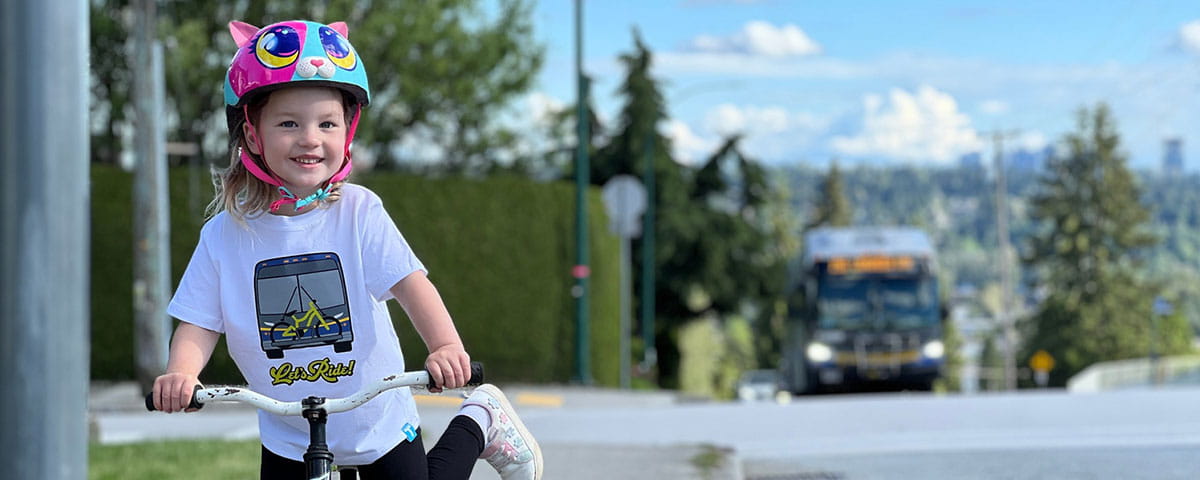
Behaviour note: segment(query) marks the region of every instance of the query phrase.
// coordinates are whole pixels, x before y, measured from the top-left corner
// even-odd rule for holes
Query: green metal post
[[[655,366],[657,359],[656,355],[654,326],[655,321],[655,238],[656,187],[652,128],[646,135],[644,143],[644,184],[647,198],[643,221],[641,310],[644,351],[643,369],[648,372]]]
[[[589,184],[589,162],[588,158],[589,128],[586,107],[588,88],[588,79],[584,76],[582,68],[582,0],[575,1],[577,99],[576,106],[577,134],[576,161],[576,221],[577,261],[572,273],[578,281],[573,292],[577,297],[576,326],[577,356],[576,361],[577,369],[576,380],[585,385],[593,383],[590,371],[588,303],[588,287],[590,272],[588,261],[588,240],[586,192]]]

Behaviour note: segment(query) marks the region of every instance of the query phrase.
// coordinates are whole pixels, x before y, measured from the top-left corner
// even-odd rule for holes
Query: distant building
[[[1165,152],[1162,161],[1162,175],[1169,177],[1176,177],[1182,174],[1184,166],[1182,148],[1182,139],[1176,137],[1166,139],[1165,144]]]
[[[1044,152],[1038,151],[1032,151],[1024,149],[1019,149],[1010,155],[1008,159],[1008,164],[1009,168],[1018,171],[1030,172],[1040,170],[1046,159]]]
[[[961,168],[974,170],[983,168],[982,155],[980,152],[973,152],[971,153],[965,154],[960,157],[959,162]]]

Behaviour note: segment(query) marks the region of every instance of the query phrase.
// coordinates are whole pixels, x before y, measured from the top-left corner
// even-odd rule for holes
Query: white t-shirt
[[[282,401],[295,401],[313,395],[329,398],[346,397],[374,381],[405,370],[400,344],[384,303],[392,297],[389,289],[409,274],[424,269],[373,192],[361,186],[346,184],[341,189],[341,200],[298,216],[263,215],[246,220],[248,228],[237,223],[224,211],[203,225],[197,246],[166,313],[202,328],[224,333],[230,354],[252,390]],[[356,409],[328,416],[326,440],[338,463],[350,465],[369,464],[414,435],[420,421],[409,388],[390,390]],[[264,446],[280,456],[301,461],[309,441],[308,422],[299,416],[281,417],[259,411],[259,431]]]

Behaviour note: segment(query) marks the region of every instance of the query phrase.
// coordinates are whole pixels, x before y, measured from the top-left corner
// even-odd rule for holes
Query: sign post
[[[1149,356],[1151,372],[1151,381],[1153,385],[1161,385],[1163,378],[1161,368],[1160,356],[1158,350],[1158,326],[1162,317],[1168,316],[1173,313],[1173,306],[1164,298],[1160,296],[1155,298],[1153,305],[1153,314],[1150,320]]]
[[[620,344],[619,348],[620,366],[620,388],[630,388],[630,301],[631,294],[630,255],[630,239],[639,236],[641,232],[639,219],[646,207],[646,193],[641,181],[631,175],[616,175],[603,186],[602,196],[610,221],[609,226],[611,231],[620,237],[619,260],[619,292]]]
[[[1045,388],[1048,384],[1048,375],[1055,365],[1055,360],[1049,353],[1044,350],[1039,350],[1030,358],[1029,365],[1034,372],[1034,379],[1039,388]]]

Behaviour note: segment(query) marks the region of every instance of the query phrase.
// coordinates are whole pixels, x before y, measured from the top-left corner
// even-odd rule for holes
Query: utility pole
[[[994,165],[996,177],[995,206],[998,246],[998,263],[1001,286],[1001,299],[998,318],[1003,334],[1003,385],[1006,390],[1015,390],[1017,386],[1014,317],[1012,307],[1013,286],[1011,268],[1012,259],[1011,242],[1008,225],[1007,188],[1006,171],[1003,158],[1003,143],[1006,136],[1016,136],[1019,132],[1015,130],[997,131],[992,133],[995,151]]]
[[[5,317],[0,323],[0,416],[0,461],[8,478],[83,480],[87,478],[88,438],[87,408],[90,344],[89,280],[90,276],[88,88],[89,3],[81,0],[0,1],[0,43],[10,47],[0,62],[0,152],[0,301]]]
[[[135,374],[143,393],[152,391],[154,378],[165,371],[169,344],[170,318],[165,314],[169,298],[169,232],[165,136],[162,123],[163,85],[162,47],[157,38],[157,0],[137,0],[137,33],[135,39],[135,71],[145,72],[134,76],[137,139],[133,197],[134,225],[134,243],[133,247],[134,273],[133,286]]]
[[[589,184],[590,168],[588,157],[590,137],[586,105],[588,96],[589,80],[583,73],[582,64],[583,49],[582,44],[582,0],[575,0],[576,68],[577,92],[576,114],[577,128],[576,163],[576,221],[577,261],[572,273],[577,283],[571,292],[577,297],[576,324],[576,380],[586,386],[592,383],[590,368],[589,335],[590,323],[588,318],[589,302],[589,294],[588,287],[590,274],[588,248],[587,188]]]

